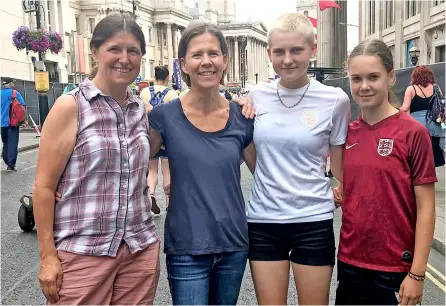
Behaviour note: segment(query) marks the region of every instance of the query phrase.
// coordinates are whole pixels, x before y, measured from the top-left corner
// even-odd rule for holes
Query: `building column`
[[[403,61],[406,58],[402,56],[404,47],[403,44],[403,31],[402,26],[403,22],[404,6],[405,3],[402,1],[396,1],[394,2],[395,8],[394,6],[395,18],[395,52],[394,57],[395,69],[402,68],[404,67],[403,62]],[[423,30],[425,29],[420,29]]]
[[[159,62],[161,62],[162,63],[157,63],[156,66],[163,65],[164,65],[164,24],[160,23],[159,26],[159,33],[158,33],[160,38],[160,42],[159,46],[160,50]]]
[[[153,40],[154,44],[154,67],[158,66],[159,60],[159,55],[158,50],[159,46],[158,41],[158,34],[159,36],[158,30],[157,23],[153,23],[152,30],[154,34]],[[154,75],[154,71],[151,71],[150,74],[152,76]]]
[[[257,61],[257,41],[254,37],[253,44],[254,42],[254,46],[252,52],[253,57],[253,61],[252,61],[254,65],[254,79],[256,72],[258,75],[259,71],[259,65]]]
[[[226,79],[228,83],[229,82],[232,80],[232,68],[231,70],[233,58],[232,57],[232,47],[231,42],[229,39],[229,37],[225,37],[228,47],[227,65],[227,75]]]
[[[176,59],[178,58],[178,28],[175,26],[173,26],[172,28],[173,38],[172,36],[173,42],[173,58]]]
[[[235,41],[234,42],[234,64],[235,62],[234,69],[235,67],[234,71],[235,81],[239,81],[240,77],[239,68],[239,62],[240,64],[239,57],[239,47],[238,43],[237,36],[234,36]]]
[[[420,50],[420,56],[418,60],[418,65],[426,65],[430,64],[430,59],[428,55],[428,51],[430,51],[431,57],[435,55],[435,48],[432,47],[432,30],[428,32],[424,30],[426,23],[429,19],[429,1],[422,1],[419,3],[420,7],[420,34],[418,46]]]
[[[261,56],[260,54],[261,62],[261,71],[262,81],[265,80],[265,67],[264,54],[263,41],[262,41],[260,46],[260,50]]]
[[[263,81],[265,79],[264,74],[265,69],[264,68],[265,65],[264,60],[264,55],[263,44],[263,40],[260,44],[260,52],[261,68],[261,80]]]
[[[247,82],[251,82],[252,80],[252,67],[251,62],[249,58],[252,52],[251,43],[251,39],[248,35],[247,38],[246,45],[247,53],[246,64],[248,69],[247,70],[247,78],[246,76]]]
[[[59,18],[62,18],[62,16],[59,16],[57,1],[55,0],[49,5],[52,5],[54,20],[52,20],[53,25],[52,26],[52,31],[54,31],[60,34],[61,38],[62,36],[63,38],[64,34],[61,30],[59,22]]]
[[[263,51],[264,67],[264,79],[265,81],[268,77],[267,73],[268,69],[266,68],[268,68],[268,64],[266,48],[266,44],[264,42],[263,46],[263,50],[261,51]]]
[[[260,50],[260,41],[257,41],[256,44],[256,55],[257,71],[259,80],[260,82],[261,74],[261,66],[260,53],[259,48]]]
[[[317,10],[317,15],[318,23],[317,27],[318,39],[317,65],[320,67],[335,68],[341,68],[347,57],[347,27],[345,24],[347,21],[347,1],[339,1],[338,4],[341,9],[328,9],[323,11]]]
[[[172,27],[170,23],[167,23],[166,26],[167,34],[166,32],[167,42],[168,60],[168,67],[170,75],[171,76],[173,72],[173,54],[172,35]]]

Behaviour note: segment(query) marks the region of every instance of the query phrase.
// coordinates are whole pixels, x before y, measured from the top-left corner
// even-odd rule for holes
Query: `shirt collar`
[[[108,95],[103,94],[94,84],[90,79],[86,78],[85,79],[79,86],[80,89],[83,95],[87,101],[92,102],[95,98],[99,96],[108,97]],[[129,87],[127,87],[127,93],[128,105],[136,103],[138,104],[138,100],[137,97]]]

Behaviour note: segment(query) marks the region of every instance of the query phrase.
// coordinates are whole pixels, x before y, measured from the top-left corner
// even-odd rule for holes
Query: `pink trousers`
[[[149,305],[153,304],[160,273],[159,252],[160,242],[151,245],[147,248],[132,255],[126,243],[121,245],[115,258],[103,256],[89,256],[70,253],[62,251],[58,251],[58,256],[61,260],[63,275],[62,285],[59,292],[59,300],[56,305],[108,305],[112,304],[129,305]]]

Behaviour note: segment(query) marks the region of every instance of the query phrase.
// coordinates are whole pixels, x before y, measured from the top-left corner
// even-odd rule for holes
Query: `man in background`
[[[7,172],[16,172],[16,162],[18,153],[19,131],[19,126],[9,126],[9,111],[13,98],[13,92],[15,91],[16,98],[22,106],[26,105],[20,93],[14,90],[14,84],[12,78],[2,78],[1,81],[2,86],[1,93],[1,137],[3,145],[2,156],[3,160],[7,166]]]

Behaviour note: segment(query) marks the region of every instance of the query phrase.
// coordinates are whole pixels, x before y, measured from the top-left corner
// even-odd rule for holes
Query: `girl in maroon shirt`
[[[361,117],[350,124],[343,155],[343,166],[344,200],[342,204],[343,214],[338,256],[338,286],[336,296],[336,304],[414,305],[422,301],[425,272],[434,230],[435,216],[435,195],[434,184],[437,180],[434,165],[429,133],[423,126],[406,113],[398,110],[393,104],[394,96],[391,88],[395,81],[392,53],[381,40],[371,39],[360,43],[351,53],[347,62],[352,96],[361,109]]]

